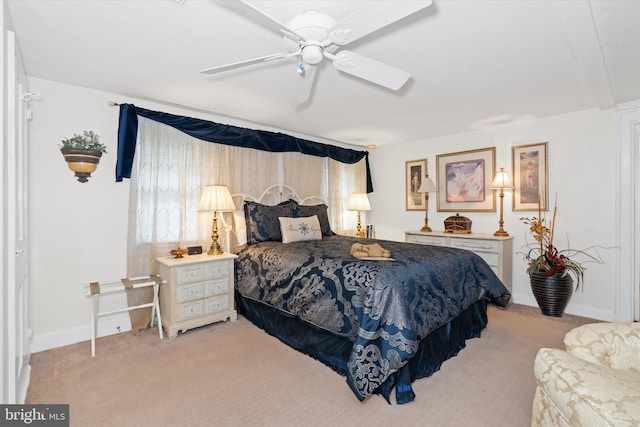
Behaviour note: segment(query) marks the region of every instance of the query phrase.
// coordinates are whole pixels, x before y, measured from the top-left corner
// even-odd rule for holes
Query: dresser
[[[405,233],[405,241],[411,243],[466,249],[475,253],[482,257],[492,269],[510,292],[512,291],[512,269],[513,247],[513,236],[497,236],[481,234],[462,234],[439,232],[431,232],[409,231]]]
[[[171,256],[156,258],[157,272],[166,283],[160,287],[160,304],[162,315],[162,324],[170,338],[176,337],[179,331],[184,332],[189,329],[220,321],[230,320],[234,322],[237,318],[237,314],[234,308],[234,284],[233,280],[234,262],[236,255],[226,253],[221,255],[211,256],[206,254],[192,255],[181,258],[175,258]]]

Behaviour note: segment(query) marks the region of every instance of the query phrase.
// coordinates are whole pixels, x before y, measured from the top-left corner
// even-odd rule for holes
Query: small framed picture
[[[527,211],[548,210],[548,142],[543,142],[534,144],[514,146],[512,148],[512,164],[514,189],[513,198],[513,211]]]
[[[448,212],[471,212],[496,211],[495,192],[489,188],[495,172],[495,147],[445,154],[436,156],[438,190],[437,203],[437,211]]]
[[[406,161],[406,210],[426,210],[426,203],[424,194],[419,191],[423,180],[427,173],[426,159],[422,159],[420,160]]]

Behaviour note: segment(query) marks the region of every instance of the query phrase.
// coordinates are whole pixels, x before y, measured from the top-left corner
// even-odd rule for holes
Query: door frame
[[[30,359],[31,353],[30,338],[29,247],[29,157],[27,126],[26,122],[28,113],[27,105],[23,98],[23,91],[27,91],[27,80],[23,69],[15,35],[13,31],[3,30],[2,35],[6,42],[2,60],[4,68],[3,80],[6,91],[6,102],[3,106],[2,116],[6,129],[3,138],[3,180],[2,186],[3,200],[2,238],[3,250],[2,261],[3,293],[2,327],[1,334],[3,363],[2,368],[2,402],[11,404],[24,403],[30,378]]]
[[[619,107],[618,118],[618,139],[619,147],[617,204],[619,208],[616,224],[616,231],[619,248],[617,259],[617,269],[618,273],[616,299],[616,309],[618,321],[625,321],[640,320],[640,198],[637,194],[640,189],[640,103]]]

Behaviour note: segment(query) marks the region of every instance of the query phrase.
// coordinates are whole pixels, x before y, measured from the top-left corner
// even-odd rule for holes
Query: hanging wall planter
[[[74,134],[72,138],[62,140],[61,151],[70,170],[74,172],[79,182],[85,183],[91,175],[96,169],[101,157],[103,153],[106,153],[106,145],[99,143],[99,136],[90,131],[84,131],[83,135]]]

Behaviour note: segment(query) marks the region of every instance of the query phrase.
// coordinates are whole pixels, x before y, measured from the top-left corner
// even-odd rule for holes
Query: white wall
[[[616,111],[608,110],[578,112],[524,123],[497,127],[398,145],[377,147],[370,156],[375,191],[370,197],[373,211],[369,213],[369,222],[375,224],[378,239],[404,240],[404,231],[420,229],[424,222],[425,211],[405,211],[405,161],[427,158],[427,170],[431,177],[436,177],[436,155],[488,147],[496,147],[496,168],[503,167],[512,175],[511,146],[548,142],[549,168],[549,203],[552,210],[555,196],[559,199],[555,242],[561,249],[568,238],[572,248],[584,248],[594,245],[615,247],[616,128]],[[606,264],[587,264],[584,289],[575,293],[566,309],[567,313],[605,320],[616,320],[615,305],[615,258],[618,248],[599,251]],[[504,229],[514,237],[514,251],[521,251],[529,228],[518,219],[533,216],[536,212],[512,211],[512,194],[506,190],[504,201]],[[517,252],[513,257],[513,302],[536,306],[535,300],[531,292],[524,259]],[[495,212],[460,212],[472,220],[473,233],[492,234],[498,229],[499,209]],[[436,195],[431,195],[429,201],[429,225],[434,230],[442,230],[444,220],[454,212],[436,212]]]
[[[113,95],[31,78],[29,82],[31,92],[41,94],[29,104],[33,113],[30,125],[31,163],[31,225],[32,237],[31,296],[32,328],[34,333],[33,352],[88,339],[90,335],[90,305],[83,293],[83,283],[116,279],[126,277],[126,254],[127,214],[129,182],[116,183],[114,178],[117,144],[118,109],[107,105]],[[87,183],[80,183],[68,168],[59,148],[60,140],[89,129],[98,134],[107,146],[108,154],[104,154],[97,169]],[[131,328],[126,317],[114,320],[118,324],[109,326],[112,334],[117,331],[116,326],[121,326],[122,331]],[[104,327],[101,334],[107,333]]]

